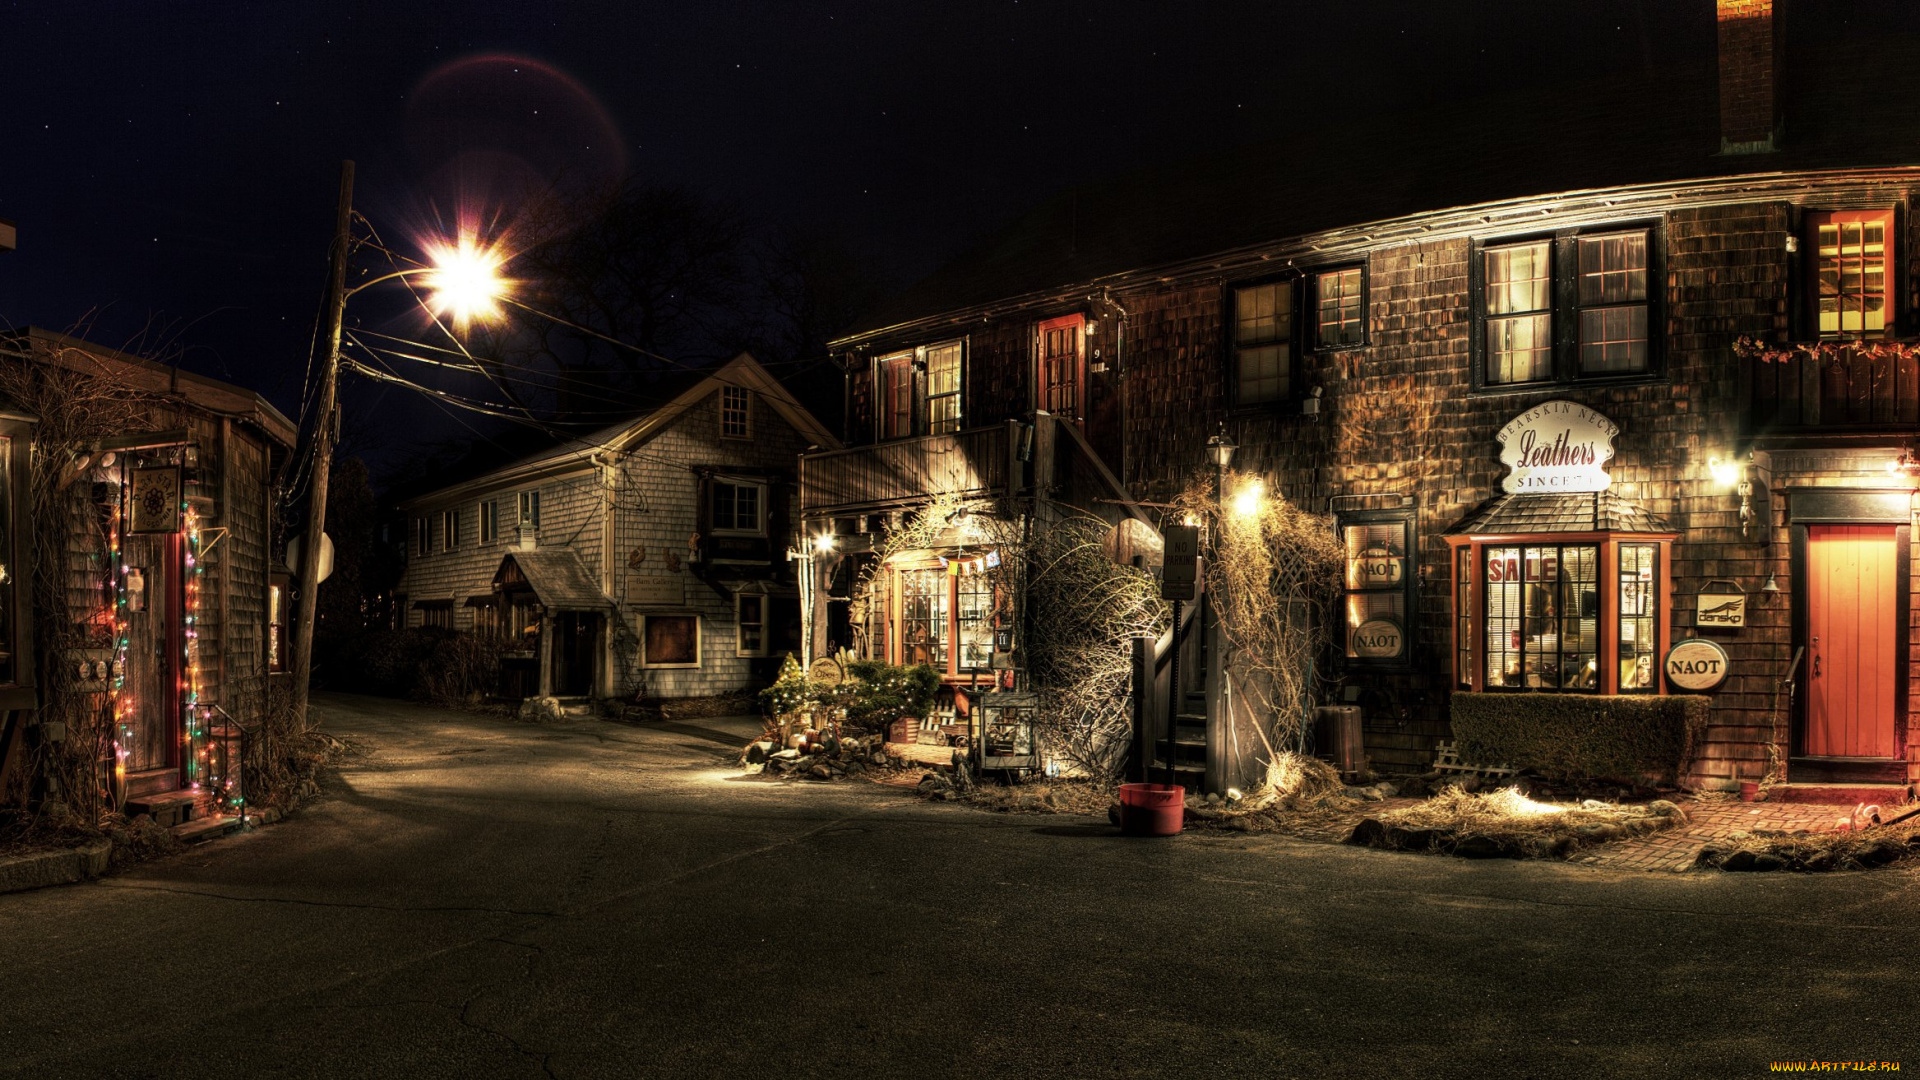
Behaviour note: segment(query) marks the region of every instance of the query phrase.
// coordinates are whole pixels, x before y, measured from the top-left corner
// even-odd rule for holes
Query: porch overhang
[[[1678,534],[1669,522],[1636,503],[1604,492],[1557,494],[1505,494],[1484,502],[1447,530],[1445,536],[1525,535],[1567,533]]]
[[[615,609],[614,601],[602,591],[579,555],[570,549],[509,552],[504,556],[492,582],[495,593],[525,590],[532,592],[540,604],[550,612],[609,612]]]

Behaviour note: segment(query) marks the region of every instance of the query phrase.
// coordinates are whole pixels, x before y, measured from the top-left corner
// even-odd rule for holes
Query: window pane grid
[[[1457,684],[1464,689],[1472,686],[1473,657],[1473,642],[1471,592],[1473,572],[1472,548],[1464,545],[1457,550],[1455,571],[1456,663],[1455,671]]]
[[[957,432],[961,426],[961,346],[958,342],[929,350],[927,368],[928,432],[934,434]]]
[[[1598,547],[1569,545],[1488,548],[1485,585],[1487,686],[1595,692],[1598,688]]]
[[[727,437],[743,438],[749,436],[749,398],[747,389],[738,387],[722,387],[721,434]]]
[[[1816,229],[1818,308],[1819,331],[1823,334],[1861,334],[1885,331],[1887,320],[1887,262],[1886,223],[1882,220],[1827,222]]]
[[[1318,339],[1321,344],[1333,346],[1355,344],[1363,340],[1364,328],[1362,320],[1363,272],[1359,267],[1319,275],[1317,279],[1318,307]]]
[[[956,587],[956,617],[958,633],[958,667],[961,672],[989,670],[991,666],[993,591],[990,579],[986,574],[969,574],[958,577]]]
[[[943,673],[946,668],[948,640],[948,573],[942,569],[901,571],[901,662],[905,664],[927,663]]]
[[[1488,317],[1485,329],[1486,381],[1491,384],[1522,383],[1550,378],[1552,369],[1551,264],[1549,241],[1531,243],[1483,251],[1485,309]]]
[[[1658,546],[1651,544],[1623,544],[1618,547],[1619,561],[1618,685],[1621,693],[1650,692],[1656,688],[1658,608],[1657,582]]]
[[[1241,405],[1266,404],[1284,399],[1290,391],[1292,321],[1292,289],[1290,281],[1234,289],[1235,401]]]

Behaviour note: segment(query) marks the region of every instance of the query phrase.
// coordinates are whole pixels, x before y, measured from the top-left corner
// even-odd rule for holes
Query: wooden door
[[[598,642],[598,631],[601,615],[576,612],[561,612],[554,618],[553,625],[556,638],[553,654],[554,669],[552,684],[557,696],[586,696],[593,692]]]
[[[1083,354],[1083,316],[1075,315],[1040,323],[1037,346],[1038,362],[1038,407],[1061,419],[1078,422],[1084,418],[1085,370]]]
[[[125,673],[128,707],[122,721],[127,725],[127,769],[130,774],[179,767],[180,724],[179,659],[183,642],[180,621],[180,539],[179,535],[129,535],[123,546],[129,581],[128,641]]]
[[[1804,753],[1809,756],[1891,758],[1895,750],[1896,695],[1902,683],[1897,668],[1897,539],[1894,525],[1812,525],[1807,535],[1808,693]]]

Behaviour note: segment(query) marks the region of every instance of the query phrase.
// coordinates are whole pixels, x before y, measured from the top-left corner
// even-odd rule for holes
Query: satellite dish
[[[334,567],[334,544],[330,537],[323,532],[321,540],[318,563],[317,582],[323,582],[332,574]],[[287,562],[297,578],[300,571],[304,537],[298,535],[289,541],[287,549]]]

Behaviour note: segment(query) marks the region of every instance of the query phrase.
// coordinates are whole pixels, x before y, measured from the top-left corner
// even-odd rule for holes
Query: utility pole
[[[348,159],[342,163],[334,242],[331,251],[331,277],[327,308],[326,349],[315,428],[309,506],[300,563],[296,570],[300,584],[300,601],[295,626],[293,668],[293,710],[301,731],[309,730],[308,709],[313,640],[318,611],[319,574],[334,437],[337,374],[346,298],[346,275],[350,246],[354,163]]]

